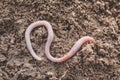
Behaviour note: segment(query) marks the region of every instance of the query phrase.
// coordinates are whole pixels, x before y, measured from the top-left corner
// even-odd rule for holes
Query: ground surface
[[[0,0],[0,80],[120,80],[120,4],[119,0],[62,0]],[[54,63],[48,60],[44,54],[44,50],[45,44],[47,37],[47,32],[45,28],[41,27],[37,28],[32,31],[31,38],[32,44],[36,53],[43,58],[43,61],[38,61],[34,59],[30,54],[26,47],[24,35],[26,28],[33,22],[38,20],[47,20],[52,25],[55,35],[54,40],[51,46],[51,54],[56,57],[61,57],[68,52],[75,42],[80,38],[87,35],[93,37],[97,41],[89,43],[83,45],[79,52],[73,57],[67,61],[63,63]]]

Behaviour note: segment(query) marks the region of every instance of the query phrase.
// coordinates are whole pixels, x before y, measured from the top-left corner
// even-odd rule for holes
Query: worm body
[[[52,42],[54,35],[52,28],[52,26],[48,23],[50,22],[44,21],[37,21],[33,23],[26,29],[25,36],[25,38],[27,46],[28,49],[33,57],[37,60],[41,60],[42,59],[38,56],[36,54],[32,47],[30,39],[30,34],[33,29],[34,28],[40,26],[45,26],[48,32],[48,36],[47,41],[45,47],[45,53],[48,59],[54,62],[63,62],[69,59],[70,58],[80,49],[81,45],[85,43],[86,42],[94,41],[95,40],[91,37],[87,36],[83,37],[76,42],[73,46],[69,52],[62,57],[61,58],[57,58],[53,57],[50,53],[50,46]]]

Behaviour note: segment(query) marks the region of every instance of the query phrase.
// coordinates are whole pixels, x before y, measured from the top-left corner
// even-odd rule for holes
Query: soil
[[[120,0],[0,0],[0,80],[120,80]],[[31,36],[32,45],[36,53],[44,59],[42,61],[38,61],[33,58],[26,47],[25,38],[25,31],[28,26],[33,22],[37,21],[39,20],[45,20],[49,22],[52,26],[55,36],[50,49],[51,54],[55,57],[61,57],[66,54],[78,39],[84,36],[92,36],[95,40],[95,42],[85,43],[81,48],[73,57],[65,62],[61,63],[55,63],[47,59],[44,53],[44,49],[47,37],[47,32],[45,27],[38,27],[32,31]]]

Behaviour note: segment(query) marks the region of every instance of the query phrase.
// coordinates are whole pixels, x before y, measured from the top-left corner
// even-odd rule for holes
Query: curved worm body
[[[27,46],[28,49],[33,57],[37,60],[41,60],[42,59],[38,56],[36,54],[32,47],[30,39],[30,34],[33,29],[34,28],[40,26],[45,26],[46,27],[48,32],[48,36],[47,41],[45,47],[45,53],[48,59],[54,62],[63,62],[67,60],[73,56],[80,48],[83,43],[93,41],[95,40],[91,37],[87,36],[83,37],[76,42],[71,49],[67,54],[60,58],[54,58],[50,53],[50,46],[52,42],[54,35],[52,28],[52,26],[46,21],[37,21],[33,23],[26,29],[25,36],[25,38]]]

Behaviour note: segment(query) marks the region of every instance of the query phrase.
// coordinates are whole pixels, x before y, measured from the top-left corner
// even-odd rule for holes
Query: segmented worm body
[[[42,59],[38,56],[36,54],[32,47],[30,39],[30,34],[33,29],[34,28],[40,26],[45,26],[48,32],[48,36],[47,41],[45,47],[45,53],[48,59],[54,62],[63,62],[67,60],[73,56],[80,48],[83,43],[93,41],[95,40],[91,37],[87,36],[83,37],[76,42],[67,54],[66,54],[62,57],[61,58],[57,58],[53,57],[50,53],[50,46],[52,42],[54,35],[52,28],[52,26],[48,23],[50,22],[44,21],[37,21],[33,23],[26,29],[25,36],[25,38],[27,46],[28,49],[33,57],[37,60],[41,60]]]

